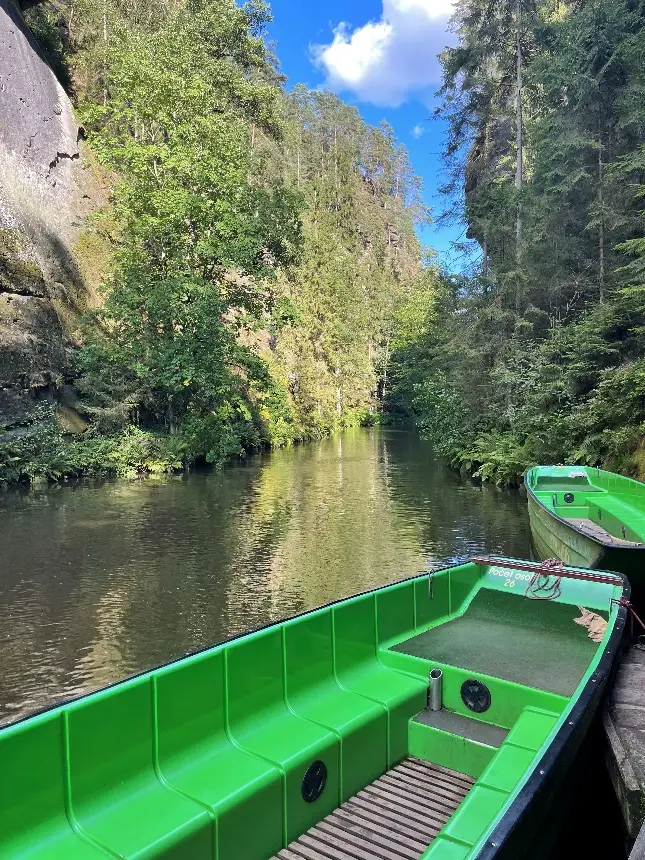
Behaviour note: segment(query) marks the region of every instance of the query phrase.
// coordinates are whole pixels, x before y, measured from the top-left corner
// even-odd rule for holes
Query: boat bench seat
[[[0,740],[0,760],[2,764],[2,779],[0,783],[0,860],[97,860],[114,856],[93,844],[74,829],[66,814],[65,790],[63,717],[59,714],[43,716],[38,725],[18,725],[4,731]]]
[[[386,709],[388,722],[388,766],[392,765],[402,760],[408,753],[408,721],[427,706],[427,681],[385,666],[379,659],[376,623],[376,598],[374,594],[368,594],[346,602],[332,608],[334,626],[336,675],[342,686],[351,691],[379,703]]]
[[[628,539],[640,540],[641,535],[645,534],[645,516],[631,505],[613,496],[607,496],[597,503],[590,504],[590,511],[595,520],[597,516],[596,508],[602,511],[603,515],[608,515],[615,518],[621,526],[625,526],[634,537]],[[600,525],[606,528],[607,524],[601,518]],[[622,537],[619,532],[616,537]]]
[[[72,704],[65,713],[69,735],[69,772],[72,814],[83,832],[95,843],[128,860],[181,860],[188,857],[198,860],[214,858],[213,818],[205,808],[174,791],[159,780],[154,764],[154,720],[152,679],[148,677],[133,681],[107,691],[90,700]]]
[[[270,852],[277,852],[282,847],[284,808],[282,772],[278,767],[257,756],[245,752],[229,738],[226,727],[224,656],[222,650],[195,657],[191,663],[181,667],[171,666],[159,671],[154,679],[158,720],[158,759],[161,776],[176,790],[206,806],[216,819],[217,860],[262,860]]]
[[[387,712],[383,705],[372,700],[355,694],[341,687],[334,674],[332,614],[329,609],[294,620],[285,627],[286,678],[288,703],[295,713],[320,725],[336,734],[340,742],[340,774],[341,802],[349,799],[387,770]]]
[[[593,501],[593,505],[605,512],[615,516],[622,521],[626,519],[632,519],[639,514],[632,506],[612,496],[606,496],[600,502]]]
[[[286,701],[285,667],[282,629],[274,627],[228,645],[225,652],[227,678],[229,733],[236,743],[245,750],[278,767],[283,775],[284,801],[284,835],[285,845],[292,841],[335,808],[340,803],[339,742],[337,735],[294,713]],[[303,796],[303,779],[308,769],[318,761],[323,761],[327,769],[326,787],[315,802],[307,802]]]

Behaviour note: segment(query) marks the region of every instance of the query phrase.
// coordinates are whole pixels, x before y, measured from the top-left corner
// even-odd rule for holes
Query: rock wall
[[[87,215],[100,206],[103,190],[84,152],[79,126],[70,101],[43,56],[12,0],[0,0],[0,437],[32,422],[35,406],[42,398],[53,400],[69,372],[72,345],[68,323],[87,304],[86,285],[73,254]]]

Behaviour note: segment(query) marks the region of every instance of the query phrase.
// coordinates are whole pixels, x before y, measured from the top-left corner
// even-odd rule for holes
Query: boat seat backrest
[[[448,572],[449,577],[450,601],[450,614],[456,614],[462,611],[468,602],[477,586],[478,582],[473,575],[473,564],[467,564],[455,568],[451,568]]]
[[[230,645],[226,649],[227,680],[228,692],[228,714],[231,727],[255,718],[261,712],[268,714],[277,710],[286,711],[283,656],[282,629],[272,628]]]
[[[323,682],[335,683],[333,659],[332,617],[330,609],[308,615],[290,622],[284,627],[285,645],[287,693],[291,697],[305,692],[313,686]]]
[[[450,573],[447,569],[435,573],[428,577],[422,577],[414,581],[415,597],[415,623],[417,630],[423,629],[433,621],[437,621],[450,612]]]
[[[376,662],[376,606],[374,594],[359,597],[332,608],[334,625],[334,645],[337,671],[353,670],[366,662]]]
[[[84,807],[109,806],[109,800],[115,801],[134,788],[126,787],[132,783],[137,783],[137,787],[158,786],[153,763],[154,738],[152,682],[149,677],[113,688],[99,697],[70,706],[66,713],[69,729],[69,754],[72,801],[75,815]]]
[[[379,645],[413,635],[415,628],[415,582],[411,581],[394,586],[376,593],[376,612],[378,641]]]
[[[60,713],[42,719],[38,724],[19,725],[4,732],[0,741],[0,757],[2,776],[0,783],[0,856],[4,857],[2,847],[19,838],[23,832],[27,837],[36,826],[46,826],[53,834],[58,830],[69,829],[65,808],[64,739],[62,719]]]
[[[226,733],[224,662],[223,650],[213,652],[207,652],[192,659],[190,663],[172,666],[159,671],[154,678],[158,726],[158,742],[159,758],[161,762],[170,763],[176,758],[183,761],[192,748],[197,752],[207,744],[213,748],[229,742]]]
[[[155,764],[155,725],[152,675],[148,675],[112,688],[87,701],[81,701],[67,710],[71,810],[74,818],[92,841],[107,848],[117,856],[128,858],[190,858],[194,860],[213,860],[213,819],[203,806],[181,795],[159,778]]]

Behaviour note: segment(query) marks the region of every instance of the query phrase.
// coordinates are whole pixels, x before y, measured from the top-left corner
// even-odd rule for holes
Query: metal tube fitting
[[[430,671],[429,680],[428,705],[429,710],[436,711],[440,711],[442,708],[442,698],[443,672],[439,669],[434,669]]]

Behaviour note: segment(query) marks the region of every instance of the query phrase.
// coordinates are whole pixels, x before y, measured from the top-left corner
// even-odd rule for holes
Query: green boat
[[[520,858],[548,840],[554,818],[548,811],[584,737],[614,663],[624,630],[629,586],[623,576],[562,568],[556,577],[537,564],[497,558],[481,559],[378,589],[249,634],[33,716],[0,730],[0,857],[6,860],[94,860],[105,858],[184,860],[366,860]]]
[[[539,466],[528,471],[525,476],[530,521],[534,548],[541,559],[555,557],[567,564],[588,568],[619,571],[629,578],[632,589],[632,599],[636,607],[645,606],[645,484],[601,469],[575,466]]]

